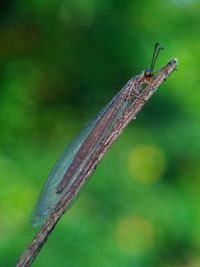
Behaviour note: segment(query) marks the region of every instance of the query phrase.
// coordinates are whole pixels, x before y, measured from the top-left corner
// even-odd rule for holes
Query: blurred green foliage
[[[56,160],[83,125],[97,113],[125,83],[130,78],[149,66],[154,43],[159,41],[166,48],[158,60],[158,69],[173,57],[178,57],[180,64],[177,70],[128,128],[98,167],[88,185],[74,206],[63,217],[33,265],[37,267],[48,266],[83,266],[110,267],[114,266],[145,267],[200,267],[200,221],[199,204],[200,182],[200,127],[199,123],[200,109],[199,71],[200,59],[199,14],[200,2],[196,0],[140,1],[90,0],[68,1],[60,0],[10,1],[2,0],[0,4],[0,137],[0,236],[0,266],[12,266],[38,230],[32,229],[28,221],[32,210],[45,179]]]

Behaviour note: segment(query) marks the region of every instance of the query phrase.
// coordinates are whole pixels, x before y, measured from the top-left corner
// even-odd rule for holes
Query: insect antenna
[[[159,47],[159,43],[156,43],[155,46],[152,58],[151,65],[150,69],[153,74],[153,69],[155,65],[157,59],[160,52],[160,51],[164,49],[164,47]]]

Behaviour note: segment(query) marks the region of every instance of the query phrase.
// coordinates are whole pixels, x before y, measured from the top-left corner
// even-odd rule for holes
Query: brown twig
[[[87,170],[84,174],[84,180],[87,180],[92,173],[99,162],[103,157],[112,145],[118,138],[124,129],[129,123],[138,113],[149,99],[156,91],[159,87],[168,77],[176,68],[177,64],[177,59],[172,59],[166,66],[161,69],[156,77],[150,81],[149,85],[145,88],[135,100],[124,114],[123,119],[123,123],[119,121],[115,126],[112,133],[109,138],[110,139],[105,140],[100,149],[95,154],[91,159],[86,169]],[[49,217],[45,223],[38,232],[33,240],[29,245],[26,250],[19,259],[16,266],[19,267],[30,266],[45,243],[48,238],[50,234],[65,211],[67,207],[71,201],[73,196],[77,193],[75,189],[71,194],[61,200],[54,211]]]

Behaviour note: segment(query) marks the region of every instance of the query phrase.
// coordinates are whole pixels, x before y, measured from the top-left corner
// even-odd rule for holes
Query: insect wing
[[[46,219],[56,206],[57,204],[66,192],[67,188],[61,193],[56,193],[56,189],[59,184],[63,178],[68,168],[72,162],[80,148],[91,131],[95,125],[99,118],[100,113],[96,118],[85,126],[78,135],[67,148],[56,164],[48,177],[46,182],[41,192],[37,203],[33,211],[31,218],[31,223],[33,227],[43,224]],[[72,175],[71,182],[68,188],[73,181],[73,177]]]
[[[57,193],[56,190],[58,186],[62,180],[69,167],[75,158],[78,152],[86,139],[106,111],[119,96],[126,87],[125,87],[116,94],[116,95],[102,110],[102,111],[97,114],[96,118],[86,125],[68,147],[58,161],[48,177],[46,182],[40,194],[39,199],[33,211],[31,218],[31,223],[33,227],[43,224],[49,215],[54,209],[63,196],[66,195],[68,190],[73,183],[76,178],[77,174],[81,170],[77,170],[70,178],[70,180],[65,189],[61,193]],[[127,102],[123,103],[126,107]],[[119,113],[123,112],[121,109]],[[94,149],[96,149],[97,143],[96,145]]]

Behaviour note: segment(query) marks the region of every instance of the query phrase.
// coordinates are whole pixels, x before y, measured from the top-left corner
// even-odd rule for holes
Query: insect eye
[[[147,77],[152,76],[152,74],[150,70],[148,69],[146,69],[144,75]]]

